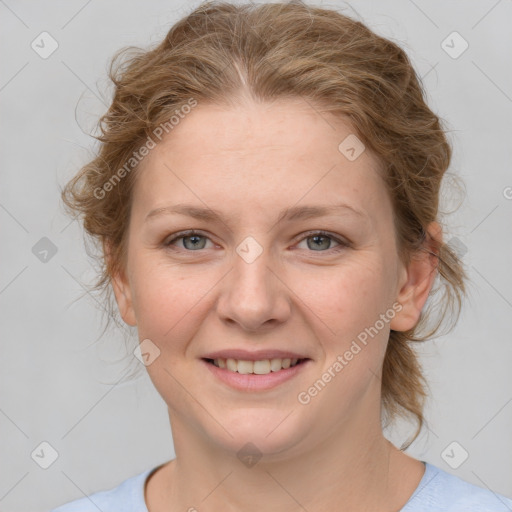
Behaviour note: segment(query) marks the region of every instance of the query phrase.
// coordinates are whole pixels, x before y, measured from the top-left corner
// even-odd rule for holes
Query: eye
[[[200,233],[193,230],[190,231],[178,233],[170,239],[163,244],[168,247],[174,245],[179,240],[183,240],[183,247],[179,247],[191,251],[204,249],[206,244],[206,240],[210,240],[206,236]]]
[[[349,243],[338,238],[327,232],[321,231],[314,231],[306,234],[299,242],[301,243],[306,241],[307,249],[317,252],[326,252],[330,251],[335,252],[339,251],[349,246]],[[174,235],[169,239],[164,242],[164,246],[169,247],[176,246],[178,241],[182,241],[182,246],[177,249],[184,249],[190,252],[201,250],[206,248],[206,244],[209,238],[200,232],[192,230],[178,233]],[[332,247],[333,242],[338,245]]]
[[[318,231],[314,232],[311,232],[301,239],[301,242],[306,241],[307,248],[313,251],[320,252],[328,252],[329,250],[333,250],[333,252],[339,251],[346,247],[348,247],[348,243],[344,241],[339,239],[328,233],[323,231]],[[338,245],[332,247],[332,242],[334,242]]]

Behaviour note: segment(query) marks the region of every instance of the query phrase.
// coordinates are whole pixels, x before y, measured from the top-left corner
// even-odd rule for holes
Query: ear
[[[400,331],[406,331],[415,327],[419,320],[422,309],[426,301],[437,274],[438,260],[438,248],[442,243],[442,230],[440,226],[437,222],[432,222],[427,229],[427,235],[421,249],[412,255],[410,262],[407,267],[403,267],[403,272],[399,287],[399,292],[396,300],[402,305],[402,309],[396,314],[390,324],[391,330]]]
[[[112,275],[111,276],[111,282],[118,307],[122,318],[128,325],[133,326],[137,325],[135,314],[133,306],[132,295],[130,284],[123,269]],[[113,268],[110,264],[111,258],[111,247],[109,241],[103,243],[105,257],[109,263],[107,268]]]

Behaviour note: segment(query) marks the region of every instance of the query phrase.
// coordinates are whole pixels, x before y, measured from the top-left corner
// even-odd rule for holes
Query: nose
[[[224,322],[237,325],[245,331],[255,332],[274,328],[283,323],[289,318],[291,311],[291,292],[286,286],[284,276],[279,275],[279,268],[271,268],[268,253],[264,251],[255,261],[249,262],[235,254],[233,270],[226,276],[217,306],[217,313]]]

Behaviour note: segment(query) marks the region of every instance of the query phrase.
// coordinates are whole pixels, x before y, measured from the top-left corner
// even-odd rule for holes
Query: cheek
[[[391,307],[391,287],[385,271],[385,262],[374,253],[360,254],[338,267],[325,268],[319,271],[312,272],[306,280],[304,274],[297,274],[293,280],[297,294],[325,326],[330,333],[340,340],[345,340],[355,335],[366,327],[374,324],[381,314]]]
[[[288,267],[284,273],[284,281],[288,283],[291,291],[287,291],[300,317],[308,316],[307,322],[315,326],[317,340],[333,340],[337,343],[349,341],[365,329],[375,324],[376,320],[392,305],[390,268],[392,262],[386,260],[384,247],[373,247],[367,250],[359,250],[350,254],[338,264],[330,266]],[[215,285],[221,279],[225,269],[219,267],[215,269],[210,265],[194,265],[193,270],[185,264],[170,263],[160,253],[131,252],[133,305],[136,315],[140,339],[171,340],[176,344],[176,338],[184,338],[200,328],[200,323],[215,299]],[[298,319],[289,318],[288,322],[292,323]]]
[[[371,386],[377,396],[380,379],[375,379],[380,373],[389,337],[390,323],[394,316],[392,293],[389,273],[384,270],[389,267],[384,258],[369,253],[358,255],[358,259],[347,265],[314,280],[315,290],[311,292],[305,301],[319,319],[314,323],[318,327],[315,336],[323,349],[322,373],[318,375],[319,379],[327,383],[328,392],[317,393],[323,397],[315,402],[320,409],[322,401],[334,404],[340,418],[350,414]],[[302,390],[308,393],[308,389],[316,391],[316,383],[311,381],[312,388]],[[333,420],[327,417],[324,421],[327,426]],[[315,414],[321,417],[322,411],[318,410]]]
[[[183,345],[179,340],[191,337],[198,326],[197,317],[203,313],[205,308],[208,304],[209,293],[214,285],[219,280],[217,274],[210,269],[202,271],[198,270],[190,271],[176,264],[170,265],[160,259],[155,261],[148,257],[141,257],[134,261],[137,269],[134,273],[133,286],[134,295],[133,303],[137,320],[137,326],[140,339],[154,339],[157,344],[167,350],[171,347],[175,349]]]
[[[389,336],[390,323],[394,315],[390,275],[384,270],[390,266],[381,255],[370,251],[358,254],[344,265],[318,276],[309,281],[315,286],[303,286],[300,293],[305,293],[309,289],[309,295],[303,300],[315,314],[316,331],[314,336],[322,346],[323,357],[322,366],[324,371],[338,376],[333,379],[332,391],[323,398],[339,401],[342,394],[348,402],[363,393],[373,381],[373,376],[378,375],[384,358]],[[347,389],[351,389],[354,396],[347,394]]]

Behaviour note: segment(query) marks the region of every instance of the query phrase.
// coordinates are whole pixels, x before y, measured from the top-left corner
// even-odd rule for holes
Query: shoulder
[[[426,471],[418,487],[401,512],[436,512],[440,510],[448,512],[512,512],[512,499],[470,483],[431,464],[426,463]]]
[[[116,487],[109,490],[100,491],[84,497],[62,505],[52,510],[51,512],[98,512],[99,509],[103,512],[119,512],[120,509],[124,512],[147,512],[144,497],[144,485],[147,478],[156,468],[152,468],[129,478],[122,482]]]

